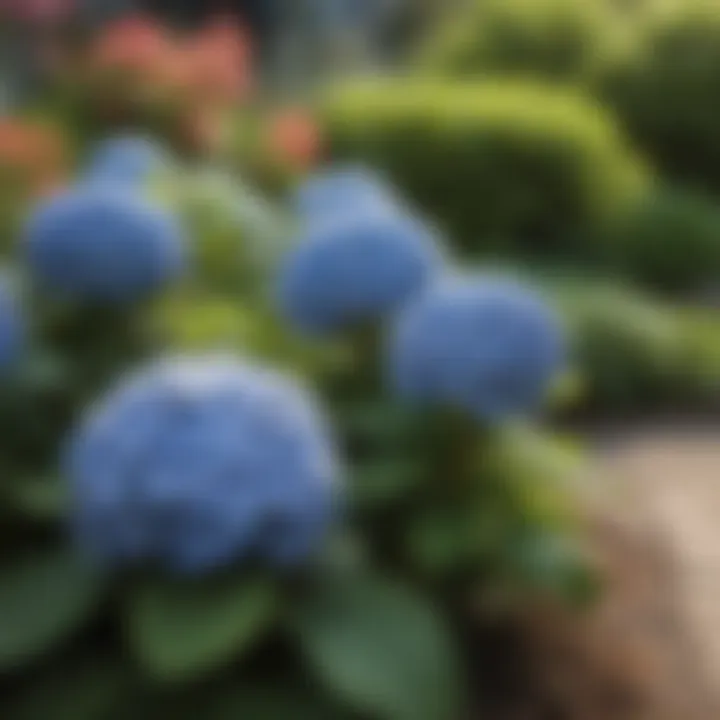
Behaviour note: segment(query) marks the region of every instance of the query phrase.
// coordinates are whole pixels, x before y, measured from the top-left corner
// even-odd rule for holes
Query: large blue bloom
[[[398,204],[392,190],[383,179],[371,171],[361,166],[349,165],[342,165],[321,172],[311,177],[302,184],[297,191],[295,201],[296,208],[303,220],[313,222],[335,216],[350,213],[363,213],[380,208],[390,208]]]
[[[15,364],[21,356],[25,347],[26,335],[26,323],[24,314],[16,295],[6,278],[0,276],[0,369],[5,369]]]
[[[466,410],[482,421],[500,421],[509,416],[530,412],[543,402],[551,384],[563,369],[565,357],[564,335],[558,319],[548,306],[530,290],[512,280],[488,277],[465,277],[444,280],[433,286],[399,316],[391,338],[389,363],[391,383],[400,395],[412,400],[458,407]]]
[[[379,211],[340,217],[333,221],[311,227],[288,256],[280,272],[278,293],[281,310],[293,325],[306,332],[327,333],[379,317],[396,309],[421,289],[441,266],[443,258],[434,234],[425,224],[406,214]]]
[[[118,183],[132,186],[144,183],[156,172],[160,171],[169,164],[169,156],[162,147],[152,140],[139,136],[128,135],[112,137],[99,143],[94,150],[85,173],[85,180]]]
[[[110,564],[147,560],[180,572],[205,572],[249,556],[283,564],[299,562],[315,551],[326,534],[334,514],[337,468],[334,453],[321,417],[310,395],[290,379],[230,357],[176,357],[152,365],[122,384],[89,418],[76,434],[70,446],[68,469],[74,497],[74,525],[84,548]]]
[[[147,202],[134,193],[112,186],[103,185],[95,187],[83,186],[41,204],[31,217],[26,231],[25,248],[30,268],[36,279],[49,291],[79,300],[119,302],[132,301],[155,291],[184,272],[187,262],[187,248],[181,227],[172,214]]]

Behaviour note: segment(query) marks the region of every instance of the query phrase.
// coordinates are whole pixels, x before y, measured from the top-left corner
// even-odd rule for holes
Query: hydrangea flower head
[[[545,400],[551,384],[564,369],[565,343],[560,323],[549,307],[529,289],[510,279],[486,277],[447,278],[434,285],[400,314],[393,330],[390,345],[389,367],[391,384],[401,396],[414,401],[459,407],[484,422],[500,421],[508,417],[534,411]]]
[[[99,144],[92,155],[86,173],[86,179],[93,181],[102,181],[124,183],[131,185],[138,185],[148,180],[153,173],[160,171],[169,165],[169,156],[159,144],[141,136],[119,136],[107,139]]]
[[[21,306],[11,285],[5,277],[0,277],[0,370],[3,370],[15,364],[24,350],[26,337],[26,322]]]
[[[82,546],[108,564],[149,561],[178,572],[203,573],[249,557],[282,564],[301,562],[316,550],[331,524],[335,510],[337,463],[320,411],[304,388],[285,376],[225,356],[189,357],[162,360],[138,372],[107,397],[75,434],[70,445],[67,468],[74,497],[74,525]]]
[[[331,222],[311,226],[304,237],[288,255],[280,273],[278,292],[280,306],[284,316],[296,327],[305,332],[323,334],[375,319],[396,309],[421,289],[442,265],[442,256],[435,235],[429,227],[412,216],[393,212],[370,212],[341,217]]]
[[[31,217],[26,228],[25,249],[28,262],[35,279],[51,292],[77,300],[121,303],[130,302],[152,293],[183,273],[187,263],[187,249],[182,228],[172,214],[132,193],[115,186],[102,185],[95,187],[85,185],[55,197],[39,205]]]
[[[312,176],[301,185],[297,191],[295,199],[295,206],[301,217],[307,221],[312,221],[349,213],[364,213],[372,209],[393,207],[396,202],[393,192],[386,182],[372,171],[361,166],[345,165],[328,169]]]

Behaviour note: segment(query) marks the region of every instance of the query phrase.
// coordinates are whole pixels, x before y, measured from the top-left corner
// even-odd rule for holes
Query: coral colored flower
[[[269,138],[271,152],[282,160],[297,168],[304,169],[311,167],[318,159],[321,148],[321,140],[319,128],[312,116],[301,109],[291,109],[280,113],[270,121]]]
[[[148,17],[141,15],[136,15],[115,22],[104,31],[93,45],[91,51],[91,63],[104,70],[145,71],[152,72],[163,65],[172,51],[172,40],[159,24]]]
[[[224,102],[233,101],[241,97],[250,89],[250,46],[247,34],[236,23],[222,18],[218,18],[203,28],[193,37],[186,41],[184,48],[187,65],[187,80],[189,87],[203,99]]]
[[[49,184],[56,184],[63,177],[66,165],[65,145],[60,135],[52,129],[25,123],[19,120],[5,119],[0,122],[0,169],[10,177],[15,184],[27,188],[32,194],[39,193]]]
[[[0,0],[0,17],[9,17],[15,20],[37,24],[50,24],[63,21],[75,10],[74,0]]]

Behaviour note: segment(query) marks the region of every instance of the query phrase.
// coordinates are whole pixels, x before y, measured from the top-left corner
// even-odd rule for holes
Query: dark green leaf
[[[68,502],[68,494],[67,485],[55,476],[35,479],[23,479],[13,486],[12,491],[17,508],[30,518],[41,520],[54,520],[64,515]]]
[[[395,459],[380,460],[360,466],[353,474],[353,482],[351,490],[355,502],[364,507],[382,506],[400,500],[416,487],[423,474],[423,467],[418,463],[404,457]]]
[[[277,610],[277,599],[274,585],[265,578],[237,575],[233,577],[222,577],[181,582],[158,578],[148,581],[138,588],[131,597],[128,619],[130,641],[147,670],[159,679],[171,681],[181,681],[210,671],[247,651],[270,626]]]
[[[335,707],[325,699],[317,697],[307,689],[302,689],[274,684],[266,686],[245,685],[231,688],[224,692],[216,692],[210,707],[204,709],[203,716],[207,720],[347,720],[350,716]]]
[[[392,582],[367,576],[358,576],[338,582],[327,582],[299,608],[295,616],[295,626],[304,652],[311,666],[331,692],[359,711],[371,713],[384,720],[448,720],[456,715],[459,698],[458,665],[452,642],[442,620],[424,598]]]
[[[26,556],[22,560],[7,562],[0,570],[0,667],[7,668],[16,667],[32,661],[49,651],[82,626],[95,609],[101,597],[103,585],[97,572],[66,548],[58,548]]]
[[[132,679],[121,665],[102,659],[93,658],[73,663],[67,668],[66,663],[54,665],[49,672],[33,682],[18,699],[11,703],[6,715],[2,716],[8,720],[108,720],[123,717],[116,712],[132,691]]]

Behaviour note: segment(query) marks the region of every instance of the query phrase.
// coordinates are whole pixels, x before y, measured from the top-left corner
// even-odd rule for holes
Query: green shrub
[[[619,28],[607,2],[602,0],[476,0],[466,12],[456,15],[431,38],[420,59],[423,72],[446,74],[453,77],[476,76],[487,73],[535,76],[563,80],[583,80],[589,77],[613,50]]]
[[[602,93],[611,103],[641,148],[647,152],[663,170],[678,178],[710,185],[715,188],[720,187],[720,131],[717,120],[717,109],[720,104],[720,5],[706,0],[688,0],[679,3],[648,4],[635,28],[635,36],[629,51],[605,69],[602,79]]]
[[[582,405],[587,412],[642,412],[707,407],[716,401],[720,387],[720,321],[710,313],[695,309],[678,309],[659,302],[649,296],[618,284],[584,278],[573,281],[555,282],[555,295],[565,314],[574,341],[579,372],[583,381]]]
[[[609,244],[615,258],[616,266],[631,278],[657,290],[690,293],[700,293],[720,281],[720,208],[711,200],[701,195],[679,189],[663,189],[650,194],[629,213],[615,230]]]
[[[472,84],[414,83],[403,81],[352,84],[334,91],[324,107],[330,146],[335,157],[367,160],[386,170],[425,210],[439,219],[463,247],[475,254],[512,251],[539,255],[555,251],[583,255],[590,253],[589,243],[596,230],[620,212],[645,186],[645,172],[604,110],[578,94],[540,85],[510,82],[487,82]]]

